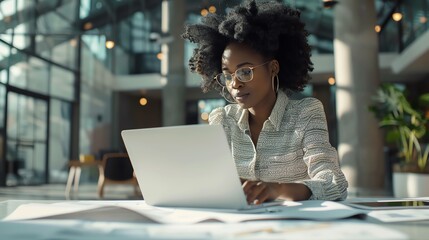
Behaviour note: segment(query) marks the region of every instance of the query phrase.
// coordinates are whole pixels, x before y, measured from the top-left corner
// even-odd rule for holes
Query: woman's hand
[[[309,188],[305,185],[300,183],[272,183],[257,181],[251,181],[245,180],[242,185],[243,189],[249,203],[260,204],[266,201],[278,199],[281,199],[293,201],[307,200],[311,196],[311,192]]]

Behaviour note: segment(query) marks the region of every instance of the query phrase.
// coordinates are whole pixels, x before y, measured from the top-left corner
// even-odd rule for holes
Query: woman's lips
[[[237,94],[233,97],[238,101],[242,101],[246,99],[249,95],[249,93],[240,93],[238,94]]]

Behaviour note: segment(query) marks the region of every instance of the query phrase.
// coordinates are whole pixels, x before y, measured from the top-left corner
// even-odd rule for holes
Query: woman
[[[310,48],[307,41],[308,34],[299,18],[299,12],[277,2],[262,2],[249,1],[234,8],[225,16],[209,15],[204,18],[202,23],[187,26],[183,37],[197,44],[189,63],[190,70],[202,75],[202,87],[205,92],[215,88],[229,101],[234,103],[212,111],[209,118],[209,124],[220,124],[224,126],[248,202],[258,204],[269,200],[280,199],[299,201],[309,199],[344,200],[347,196],[347,182],[339,167],[337,152],[329,143],[326,119],[322,104],[315,98],[298,98],[296,92],[302,91],[309,79],[309,72],[313,70],[310,58]]]

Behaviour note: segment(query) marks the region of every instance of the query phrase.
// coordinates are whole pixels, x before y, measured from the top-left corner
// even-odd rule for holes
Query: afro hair
[[[311,55],[311,50],[307,39],[308,33],[305,29],[304,23],[300,21],[300,12],[278,2],[258,2],[250,0],[232,9],[225,16],[210,14],[202,18],[202,23],[187,25],[182,37],[197,45],[189,61],[189,67],[192,72],[200,74],[202,78],[202,83],[201,87],[204,92],[214,89],[220,92],[221,88],[213,78],[221,71],[221,60],[224,49],[231,42],[245,43],[266,58],[276,59],[281,67],[278,75],[280,88],[298,91],[302,91],[310,79],[309,72],[313,71],[313,65],[310,59]]]

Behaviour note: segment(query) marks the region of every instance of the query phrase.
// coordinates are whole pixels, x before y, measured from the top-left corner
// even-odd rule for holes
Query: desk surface
[[[194,224],[186,226],[187,225],[161,224],[156,224],[156,229],[150,231],[170,231],[171,235],[174,231],[183,233],[185,228],[192,228],[194,225],[194,230],[198,231],[196,227],[205,226],[209,224],[211,229],[218,227],[218,228],[226,231],[232,228],[242,228],[254,225],[259,224],[259,228],[263,227],[270,223],[273,226],[279,223],[291,225],[295,224],[292,229],[300,228],[303,223],[308,224],[312,223],[317,225],[328,224],[340,226],[355,223],[363,223],[367,224],[360,227],[363,229],[355,229],[357,231],[368,231],[368,225],[380,226],[385,228],[394,230],[404,234],[394,239],[426,239],[429,234],[429,221],[402,222],[394,223],[383,223],[369,219],[342,219],[334,221],[311,221],[293,220],[255,221],[230,224],[231,223],[205,223],[206,225],[202,223]],[[0,202],[0,220],[7,216],[20,206],[24,204],[33,203],[76,203],[79,201],[58,201],[36,200],[10,200],[8,201]],[[155,225],[140,223],[130,223],[130,225],[126,227],[122,226],[122,229],[131,229],[131,226],[135,226],[134,230],[139,229],[144,229],[148,226],[154,227]],[[8,224],[13,224],[16,229],[16,224],[21,224],[25,225],[32,221],[28,221],[23,223],[0,222],[0,229],[9,228]],[[75,222],[70,225],[73,229],[77,226],[82,226],[82,223]],[[334,239],[356,239],[354,238],[350,238],[350,235]],[[86,201],[84,202],[101,203],[105,203],[109,201]],[[212,235],[203,238],[206,239],[213,239]],[[338,234],[343,235],[346,234],[340,230],[339,230]],[[105,231],[100,230],[99,234],[105,234]],[[264,234],[269,234],[269,231],[263,230]],[[55,221],[58,222],[62,222],[57,220],[51,220],[50,224]],[[184,238],[192,238],[188,231],[187,233],[189,236]],[[91,227],[95,226],[96,230],[96,224],[92,223]],[[134,239],[132,236],[125,239]],[[307,237],[315,237],[314,234]],[[150,230],[145,229],[146,233]],[[93,230],[90,234],[94,234]],[[358,228],[361,226],[357,225]]]

